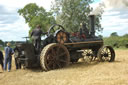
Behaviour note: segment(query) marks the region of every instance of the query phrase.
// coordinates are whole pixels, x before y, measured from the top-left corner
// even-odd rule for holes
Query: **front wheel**
[[[103,61],[113,62],[115,59],[115,53],[114,49],[110,46],[104,46],[100,48],[97,55],[99,59],[99,61],[105,62]]]

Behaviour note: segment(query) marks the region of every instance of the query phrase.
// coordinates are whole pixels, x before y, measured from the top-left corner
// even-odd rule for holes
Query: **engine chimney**
[[[95,35],[95,15],[89,15],[89,24],[90,30],[90,34],[93,38]]]

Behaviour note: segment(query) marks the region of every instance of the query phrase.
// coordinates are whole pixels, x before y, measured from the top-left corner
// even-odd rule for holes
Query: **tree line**
[[[116,48],[120,48],[124,47],[128,48],[128,34],[124,34],[123,36],[120,36],[116,33],[118,32],[115,32],[111,33],[112,34],[108,37],[104,37],[103,40],[104,38],[104,43],[105,45],[109,45]]]

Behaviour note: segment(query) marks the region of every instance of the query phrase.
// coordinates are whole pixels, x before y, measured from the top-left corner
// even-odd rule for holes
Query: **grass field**
[[[94,62],[90,63],[80,62],[73,64],[72,64],[67,67],[62,69],[54,70],[46,72],[43,72],[39,69],[27,70],[20,69],[22,70],[15,70],[14,61],[12,64],[12,68],[11,72],[3,72],[0,67],[0,85],[128,85],[128,51],[127,49],[125,50],[116,50],[116,57],[115,62],[110,63],[108,62]]]

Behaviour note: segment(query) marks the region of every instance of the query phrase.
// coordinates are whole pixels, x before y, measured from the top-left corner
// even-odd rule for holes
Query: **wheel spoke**
[[[60,54],[56,57],[60,57],[65,55],[67,53],[65,52],[64,52]]]
[[[53,60],[53,58],[49,53],[46,58],[48,60]]]
[[[47,61],[53,61],[55,59],[49,59],[51,58],[47,59]]]
[[[105,57],[103,55],[102,60],[103,61],[105,61]]]
[[[59,38],[57,38],[57,41],[60,42],[62,40]]]
[[[57,49],[56,53],[58,56],[58,54],[60,50],[60,44],[59,47]]]
[[[65,62],[66,64],[67,61],[62,59],[58,60],[61,62]]]
[[[61,67],[61,66],[58,60],[56,63],[56,64],[60,69]]]
[[[101,54],[104,54],[105,53],[104,48],[101,52]]]
[[[52,56],[56,56],[55,51],[52,47],[51,51],[52,55],[51,53]]]
[[[64,32],[63,37],[67,37],[65,33]]]
[[[113,56],[110,54],[112,53],[108,54],[108,56]]]
[[[56,64],[54,62],[53,67],[53,69],[56,69]]]
[[[56,30],[52,29],[53,32],[56,32],[54,31]]]
[[[60,38],[60,35],[58,33],[57,38]]]
[[[65,42],[67,39],[66,37],[63,38]]]
[[[107,52],[107,48],[104,48],[104,51]]]
[[[53,65],[53,61],[50,61],[48,64],[49,67]]]
[[[110,61],[110,57],[105,57],[105,61]]]

